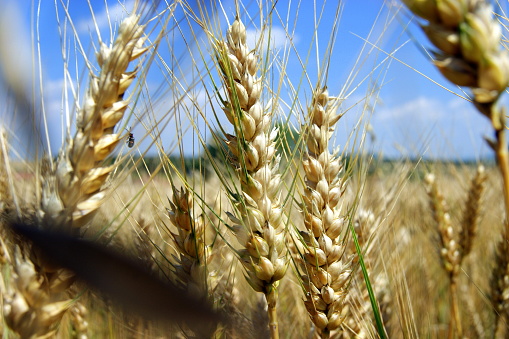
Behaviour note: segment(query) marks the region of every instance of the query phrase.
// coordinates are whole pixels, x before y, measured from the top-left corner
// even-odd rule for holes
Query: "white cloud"
[[[376,112],[377,120],[380,121],[385,121],[397,119],[417,118],[432,121],[439,119],[444,108],[443,103],[439,102],[435,99],[426,98],[421,96],[411,101],[406,102],[399,105],[388,108],[384,108]]]
[[[378,140],[376,147],[383,149],[386,155],[396,156],[401,155],[439,157],[448,157],[453,159],[466,158],[472,158],[491,155],[482,137],[491,133],[490,122],[476,111],[472,104],[460,98],[453,98],[447,101],[440,101],[435,98],[428,98],[421,96],[412,100],[398,104],[392,104],[388,107],[384,107],[376,111],[372,120],[372,125]]]
[[[129,0],[122,4],[118,3],[114,5],[110,5],[99,12],[95,12],[93,17],[91,16],[87,19],[82,20],[77,23],[77,28],[78,32],[84,33],[90,31],[90,30],[95,31],[95,26],[96,24],[100,31],[104,29],[109,27],[110,23],[114,26],[114,25],[119,23],[123,18],[127,16],[127,12],[133,8],[134,4],[134,0]]]

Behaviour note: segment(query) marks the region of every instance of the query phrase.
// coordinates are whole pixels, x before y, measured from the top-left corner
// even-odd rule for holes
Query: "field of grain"
[[[184,1],[167,2],[128,2],[122,4],[122,19],[117,22],[107,15],[111,37],[100,35],[100,17],[91,16],[96,29],[87,48],[67,4],[55,4],[59,24],[66,83],[62,91],[60,123],[56,130],[44,101],[43,70],[11,72],[18,67],[12,50],[0,55],[4,120],[0,134],[0,201],[1,329],[4,338],[506,338],[509,334],[509,222],[509,160],[507,150],[505,111],[499,102],[509,83],[509,53],[505,50],[504,23],[503,7],[478,0],[404,0],[400,3],[386,2],[394,13],[418,22],[434,47],[433,63],[451,83],[462,88],[465,98],[492,123],[493,139],[486,138],[494,157],[467,163],[456,159],[437,161],[425,157],[389,159],[368,149],[369,120],[375,109],[389,58],[378,59],[365,74],[361,71],[378,49],[366,42],[342,89],[330,85],[342,5],[316,1],[313,39],[308,55],[301,55],[292,41],[290,13],[273,1],[246,2]],[[355,106],[362,112],[342,143],[345,118]],[[286,43],[276,47],[275,21],[283,22]],[[63,142],[56,152],[52,148],[55,133],[61,133]],[[294,62],[302,69],[299,75],[287,70]],[[322,15],[333,15],[330,25],[321,24]],[[384,36],[384,30],[373,33],[376,41]],[[10,42],[0,35],[0,49]]]

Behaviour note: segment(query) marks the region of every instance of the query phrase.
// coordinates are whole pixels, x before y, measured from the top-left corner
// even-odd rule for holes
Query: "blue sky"
[[[347,94],[344,89],[359,52],[364,64],[348,89],[352,89],[378,65],[371,78],[363,82],[344,102],[342,110],[359,102],[339,121],[336,136],[337,146],[344,146],[361,114],[370,115],[370,123],[375,139],[367,141],[365,147],[391,157],[404,156],[416,157],[421,156],[460,159],[476,159],[492,155],[481,137],[491,133],[488,121],[477,113],[470,103],[440,86],[462,95],[461,90],[451,85],[433,68],[420,45],[431,47],[420,31],[416,21],[410,22],[411,17],[407,11],[398,11],[398,2],[375,0],[348,0],[343,3],[336,43],[329,71],[328,84],[330,95]],[[74,40],[69,31],[67,38],[62,40],[57,23],[54,0],[41,0],[39,19],[45,108],[48,113],[52,147],[56,151],[62,139],[62,91],[64,80],[61,43],[66,42],[68,48],[74,49]],[[284,18],[289,13],[290,20],[280,23],[275,15],[272,29],[273,45],[278,57],[284,56],[285,36],[283,25],[295,26],[294,45],[304,59],[312,43],[314,28],[313,1],[303,1],[300,5],[298,17],[294,20],[296,1],[280,0],[275,9]],[[91,41],[96,40],[90,8],[85,1],[71,1],[69,12],[86,54],[92,55]],[[328,1],[318,33],[319,41],[319,55],[323,54],[335,15],[337,1]],[[0,0],[3,6],[17,4],[18,22],[29,42],[32,22],[29,1]],[[163,88],[157,93],[158,103],[162,105],[172,101],[165,98],[164,86],[159,63],[155,62],[147,79],[148,92]],[[92,7],[104,41],[109,41],[109,27],[104,2],[98,0]],[[69,55],[71,79],[86,85],[81,56],[71,51]],[[289,60],[287,73],[293,84],[298,84],[303,69],[293,53]],[[113,29],[125,12],[118,2],[107,0]],[[170,39],[176,54],[197,53],[199,45],[187,52],[182,39],[177,34]],[[306,71],[314,86],[317,73],[316,50],[312,51]],[[132,117],[125,124],[134,127],[134,133],[140,140],[146,134],[143,127],[144,122]],[[373,110],[366,110],[361,100],[375,83],[380,89],[378,95],[368,101]],[[259,19],[256,15],[250,25],[248,15],[244,14],[243,20],[247,23],[248,34],[255,36],[259,30]],[[163,132],[162,138],[164,149],[168,151],[177,143],[170,133]],[[303,106],[309,98],[311,85],[304,80],[299,98]],[[233,20],[234,9],[232,1],[223,1],[224,12]],[[183,79],[193,72],[189,58],[181,63],[188,66],[182,72]],[[141,152],[149,146],[150,141],[148,137],[136,144]],[[195,141],[190,134],[183,139],[188,148]],[[62,23],[66,15],[60,4],[57,9]],[[168,49],[168,43],[160,45],[162,56]],[[246,13],[257,13],[255,6],[251,4]],[[3,111],[5,125],[11,120]],[[128,2],[125,7],[129,9],[132,3]],[[375,45],[371,54],[366,52]],[[227,25],[222,22],[223,32]],[[198,91],[197,98],[204,94]],[[282,115],[288,113],[282,108]],[[382,30],[386,30],[380,40]],[[433,79],[436,84],[425,77]]]

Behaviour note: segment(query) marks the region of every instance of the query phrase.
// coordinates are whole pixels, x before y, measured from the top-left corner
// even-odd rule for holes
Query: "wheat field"
[[[30,34],[23,35],[7,1],[0,16],[1,126],[0,135],[0,244],[2,337],[6,338],[507,338],[509,334],[509,166],[503,98],[509,82],[509,54],[506,46],[504,4],[477,0],[408,0],[384,2],[386,16],[376,19],[353,64],[341,71],[347,75],[338,82],[336,53],[342,42],[340,36],[344,2],[313,1],[314,13],[299,10],[301,4],[273,1],[105,1],[105,16],[88,0],[90,26],[84,27],[71,3],[33,1]],[[483,140],[491,150],[489,156],[473,162],[456,159],[437,160],[425,156],[388,158],[369,147],[370,121],[383,97],[382,84],[392,62],[404,63],[382,47],[389,25],[416,26],[431,47],[430,62],[489,123],[492,133]],[[62,80],[57,105],[46,96],[49,69],[44,42],[41,5],[54,9],[60,48],[57,64]],[[293,17],[309,17],[312,30],[305,52],[298,48]],[[27,39],[31,64],[23,67],[18,42]]]

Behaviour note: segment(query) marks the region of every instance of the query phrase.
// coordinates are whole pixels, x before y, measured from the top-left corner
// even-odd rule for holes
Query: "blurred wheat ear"
[[[219,315],[197,295],[191,295],[167,281],[163,281],[143,267],[121,255],[93,242],[77,238],[61,233],[47,231],[15,220],[10,226],[15,233],[29,241],[51,262],[70,270],[82,281],[125,310],[138,314],[150,320],[158,320],[193,323],[193,329],[198,324],[202,324],[214,322],[225,322],[224,318]]]

